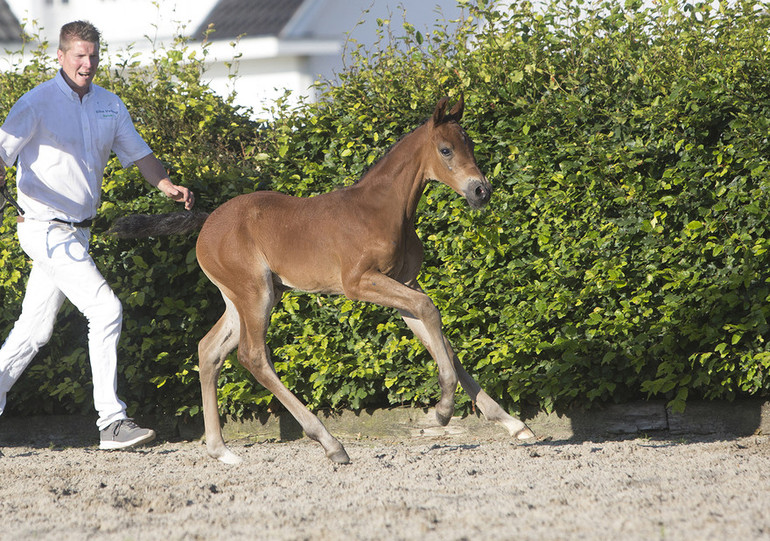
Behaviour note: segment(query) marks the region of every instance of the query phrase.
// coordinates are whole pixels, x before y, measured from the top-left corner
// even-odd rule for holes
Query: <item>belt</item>
[[[92,220],[88,219],[80,222],[71,222],[56,218],[49,220],[44,220],[47,221],[56,222],[78,228],[89,228],[92,224]],[[23,223],[25,220],[25,216],[17,216],[17,223]]]

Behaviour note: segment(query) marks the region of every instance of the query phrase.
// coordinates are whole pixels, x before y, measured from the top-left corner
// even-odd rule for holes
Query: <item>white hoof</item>
[[[532,430],[525,426],[525,427],[515,434],[512,434],[512,436],[515,436],[517,440],[525,440],[535,438],[535,434]]]
[[[226,464],[233,465],[239,464],[244,460],[237,455],[228,449],[226,449],[224,453],[217,457],[216,458],[220,461]]]
[[[518,440],[524,440],[534,438],[535,434],[522,422],[517,419],[511,418],[500,422],[508,431],[510,435]]]

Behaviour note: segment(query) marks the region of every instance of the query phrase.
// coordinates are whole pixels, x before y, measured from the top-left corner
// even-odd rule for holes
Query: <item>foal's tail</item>
[[[210,213],[195,211],[181,211],[173,213],[149,215],[140,214],[125,216],[117,219],[107,233],[122,238],[137,238],[186,234],[200,230]]]

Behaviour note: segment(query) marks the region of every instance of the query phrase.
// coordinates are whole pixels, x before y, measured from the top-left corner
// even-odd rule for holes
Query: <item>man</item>
[[[124,104],[116,95],[92,83],[99,61],[100,32],[89,22],[77,21],[62,26],[57,56],[61,68],[55,77],[26,93],[11,109],[0,130],[0,186],[5,184],[6,168],[17,160],[17,180],[18,202],[24,212],[18,219],[18,236],[21,247],[33,261],[21,313],[0,351],[0,415],[5,407],[7,393],[41,347],[50,339],[57,313],[66,296],[88,320],[88,346],[93,382],[94,406],[99,413],[100,449],[120,449],[152,441],[155,431],[137,426],[126,414],[126,405],[117,397],[117,348],[122,322],[121,304],[97,268],[88,252],[91,220],[98,210],[104,171],[111,152],[115,152],[124,167],[135,165],[146,180],[189,210],[194,204],[193,192],[171,182],[165,169],[136,131]]]

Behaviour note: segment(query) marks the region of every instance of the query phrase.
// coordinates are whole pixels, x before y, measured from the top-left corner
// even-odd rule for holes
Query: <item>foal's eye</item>
[[[451,156],[452,152],[452,151],[450,148],[446,147],[442,148],[441,147],[440,151],[443,156],[447,157]]]

